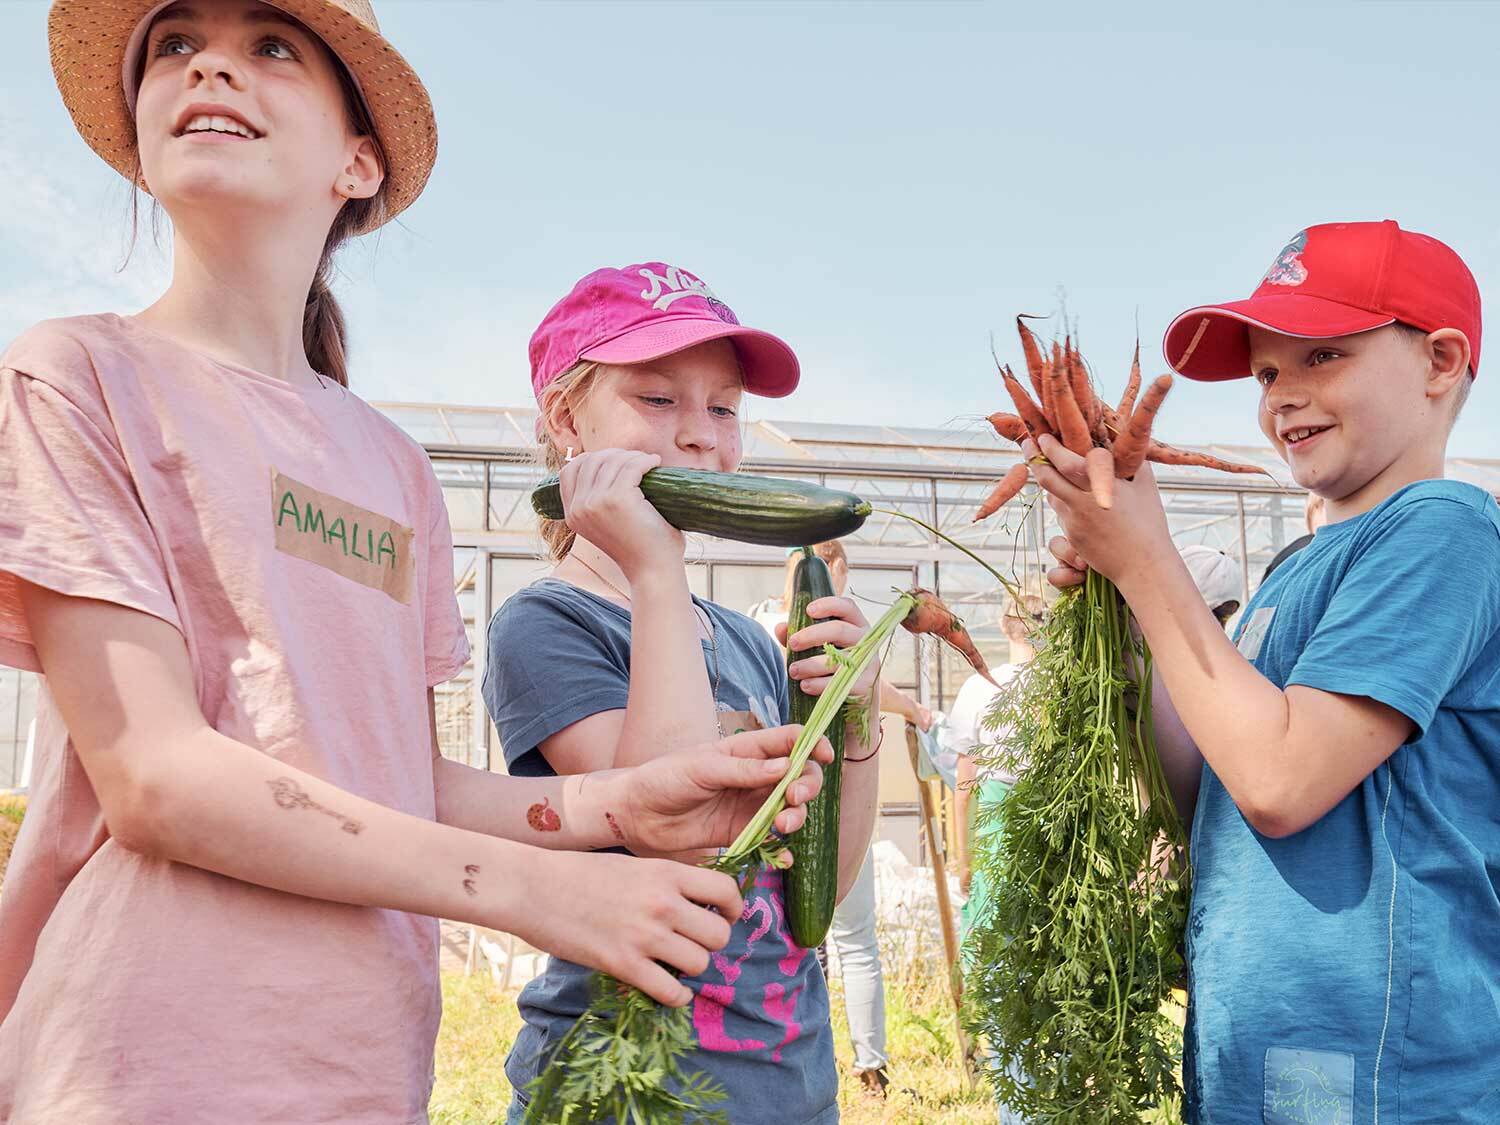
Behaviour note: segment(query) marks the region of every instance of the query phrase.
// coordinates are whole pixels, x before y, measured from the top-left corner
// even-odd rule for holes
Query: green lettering
[[[383,557],[388,554],[390,558],[390,567],[395,570],[397,563],[393,537],[389,531],[384,531],[381,536],[375,554],[375,562],[379,565]]]
[[[309,502],[306,506],[302,529],[305,533],[322,535],[326,538],[325,516],[320,508],[315,508]]]
[[[356,521],[353,526],[351,541],[351,552],[355,557],[366,561],[370,561],[369,555],[360,555],[358,551],[359,525]]]
[[[342,517],[337,517],[333,523],[328,529],[325,536],[325,542],[330,543],[336,539],[340,542],[346,557],[349,552],[344,521]]]
[[[288,490],[281,497],[277,520],[278,528],[282,525],[287,514],[292,516],[298,531],[302,530],[296,499],[292,491]]]

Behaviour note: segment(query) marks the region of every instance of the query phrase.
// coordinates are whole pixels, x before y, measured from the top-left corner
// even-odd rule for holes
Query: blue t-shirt
[[[1491,497],[1471,485],[1434,479],[1406,487],[1367,513],[1319,530],[1312,544],[1278,568],[1249,604],[1236,637],[1240,651],[1273,683],[1374,699],[1408,716],[1416,727],[1410,738],[1317,823],[1285,839],[1266,838],[1249,826],[1212,770],[1205,766],[1192,832],[1194,885],[1187,940],[1191,1002],[1184,1066],[1190,1120],[1215,1125],[1354,1123],[1461,1125],[1500,1122],[1500,511]]]
[[[735,1125],[829,1125],[837,1121],[837,1084],[826,982],[813,953],[795,943],[787,927],[781,872],[763,869],[745,895],[745,909],[725,949],[713,955],[707,972],[684,981],[695,994],[692,1006],[699,1048],[686,1065],[714,1077],[728,1092],[727,1112]],[[630,615],[626,608],[550,577],[515,593],[496,613],[489,626],[483,694],[513,775],[553,776],[538,746],[546,738],[595,713],[626,708],[630,663]],[[703,645],[710,683],[714,681],[713,647],[720,663],[716,701],[721,711],[758,714],[779,725],[789,711],[783,655],[767,633],[747,617],[695,598],[715,626],[715,646]],[[525,987],[517,1000],[524,1023],[505,1065],[515,1090],[524,1091],[588,1003],[588,969],[553,956],[543,974]],[[519,1098],[511,1106],[511,1119],[518,1121],[523,1108]]]

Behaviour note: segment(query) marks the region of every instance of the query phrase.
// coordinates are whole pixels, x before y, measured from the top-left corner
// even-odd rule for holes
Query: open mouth
[[[1332,425],[1297,427],[1288,430],[1281,435],[1281,440],[1290,448],[1295,448],[1303,445],[1331,429]]]
[[[215,114],[195,114],[187,119],[174,135],[180,137],[195,134],[214,134],[238,137],[251,140],[259,139],[262,135],[237,118]]]

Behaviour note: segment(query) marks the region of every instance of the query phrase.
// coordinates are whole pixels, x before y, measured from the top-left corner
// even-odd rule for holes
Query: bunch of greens
[[[1150,717],[1150,654],[1128,626],[1128,611],[1113,584],[1091,571],[1084,586],[1059,600],[1038,635],[1038,655],[1000,694],[989,718],[1001,741],[979,760],[1020,777],[1001,803],[980,815],[999,819],[1000,830],[983,837],[975,868],[991,889],[990,905],[969,936],[965,1020],[998,1057],[990,1075],[1001,1099],[1029,1121],[1086,1125],[1129,1121],[1178,1092],[1173,1045],[1176,1029],[1160,1010],[1183,969],[1179,945],[1185,921],[1187,876],[1184,833],[1155,752]]]
[[[625,1125],[728,1125],[723,1088],[703,1073],[686,1069],[685,1058],[695,1047],[690,1008],[667,1009],[637,989],[598,972],[591,979],[591,1005],[559,1043],[545,1068],[528,1087],[527,1125],[582,1125],[609,1120]],[[774,820],[785,806],[785,790],[801,773],[816,744],[845,703],[857,679],[918,604],[915,595],[904,592],[859,642],[849,650],[826,649],[838,665],[829,686],[820,696],[793,749],[783,778],[735,841],[710,867],[734,876],[744,889],[761,867],[777,861],[785,846],[773,830]],[[868,732],[870,715],[856,716]]]

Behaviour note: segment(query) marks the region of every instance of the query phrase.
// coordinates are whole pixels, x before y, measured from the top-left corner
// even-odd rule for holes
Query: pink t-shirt
[[[109,601],[162,618],[185,636],[202,713],[217,731],[370,800],[429,820],[436,814],[425,689],[451,678],[468,659],[468,642],[454,595],[451,533],[441,491],[424,451],[377,411],[335,384],[306,389],[193,352],[129,319],[108,315],[46,322],[23,335],[0,359],[0,662],[39,671],[18,597],[16,577],[71,595]],[[435,921],[405,913],[305,899],[129,851],[111,839],[92,789],[45,686],[39,694],[34,786],[0,899],[0,1120],[8,1122],[425,1122],[440,1009]]]

